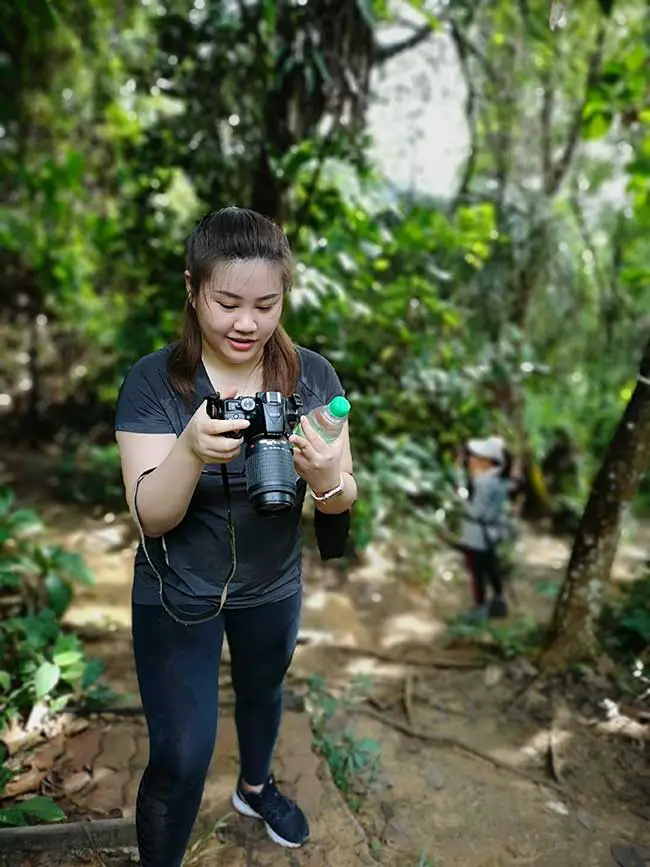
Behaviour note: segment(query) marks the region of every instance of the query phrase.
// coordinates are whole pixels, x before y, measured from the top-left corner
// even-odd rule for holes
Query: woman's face
[[[468,470],[471,476],[479,475],[493,469],[495,465],[488,459],[474,455],[470,453],[468,461]]]
[[[249,260],[225,264],[217,268],[211,281],[192,300],[204,342],[217,357],[228,365],[234,365],[248,363],[261,356],[264,346],[278,326],[282,314],[283,296],[279,265],[261,260]],[[189,275],[186,273],[186,282],[189,288]]]

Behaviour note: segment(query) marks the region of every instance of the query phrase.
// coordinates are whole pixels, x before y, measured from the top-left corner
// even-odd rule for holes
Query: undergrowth
[[[620,687],[627,692],[635,695],[650,696],[650,570],[645,576],[623,587],[604,604],[598,626],[598,635],[603,647],[612,658],[621,664],[624,675],[618,678]]]
[[[76,586],[92,584],[93,578],[81,557],[45,539],[43,526],[36,512],[16,507],[13,494],[8,488],[1,488],[0,494],[0,803],[8,782],[21,771],[14,760],[8,761],[8,751],[1,741],[2,733],[8,729],[20,732],[36,717],[43,722],[59,713],[73,701],[100,704],[114,696],[98,682],[104,667],[100,660],[86,658],[78,636],[63,626],[62,620],[72,601]],[[59,821],[65,818],[59,806],[51,798],[34,797],[0,807],[0,826],[17,826],[39,821]]]
[[[370,685],[367,678],[355,678],[341,696],[334,696],[327,688],[325,681],[319,676],[313,676],[308,683],[307,709],[310,715],[315,748],[323,757],[329,766],[334,782],[352,810],[357,811],[376,780],[380,765],[380,743],[375,739],[357,737],[354,725],[347,722],[346,715],[356,703],[366,695]]]

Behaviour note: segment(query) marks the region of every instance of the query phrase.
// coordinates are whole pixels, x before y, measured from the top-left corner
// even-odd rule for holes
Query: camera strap
[[[232,516],[231,497],[227,467],[224,462],[221,466],[221,471],[227,510],[227,531],[231,560],[231,568],[219,597],[201,597],[200,602],[214,609],[207,614],[183,610],[173,603],[168,597],[163,578],[153,562],[149,552],[137,505],[137,496],[142,479],[154,471],[156,466],[145,470],[138,478],[134,486],[132,501],[132,512],[140,537],[141,546],[150,567],[159,582],[159,595],[162,607],[171,618],[182,625],[188,626],[207,622],[219,616],[226,602],[230,584],[235,574],[237,566],[236,546],[234,524]],[[163,534],[161,542],[166,565],[170,570],[174,571],[169,561],[166,540]],[[177,587],[177,592],[195,600],[200,599]]]

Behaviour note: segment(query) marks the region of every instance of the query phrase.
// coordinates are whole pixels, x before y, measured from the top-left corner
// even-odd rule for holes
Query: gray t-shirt
[[[465,515],[462,525],[460,542],[463,547],[478,551],[484,551],[498,543],[501,537],[505,506],[507,501],[508,487],[508,482],[501,477],[499,469],[495,469],[477,475],[474,479],[474,491],[472,499],[463,503]]]
[[[272,516],[260,516],[251,508],[246,488],[244,446],[238,458],[227,464],[237,556],[237,570],[230,584],[225,609],[239,609],[279,601],[290,596],[300,587],[302,555],[301,515],[306,489],[305,482],[297,477],[296,505],[290,511]],[[227,531],[227,509],[220,464],[208,464],[204,468],[184,519],[162,539],[146,538],[147,552],[165,582],[166,595],[172,603],[185,609],[200,604],[203,597],[218,598],[231,568],[231,560]],[[116,407],[115,430],[149,434],[173,433],[179,436],[202,401],[214,391],[203,364],[199,364],[195,377],[196,395],[194,408],[188,406],[172,387],[167,371],[167,364],[172,345],[141,358],[129,371],[122,385]],[[300,371],[296,389],[302,400],[305,413],[345,393],[332,365],[317,353],[299,346]],[[140,544],[135,559],[133,602],[143,604],[160,604],[159,583]]]

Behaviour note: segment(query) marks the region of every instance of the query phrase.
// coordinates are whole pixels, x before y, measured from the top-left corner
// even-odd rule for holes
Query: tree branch
[[[573,155],[579,140],[583,119],[583,114],[587,103],[589,91],[596,82],[600,70],[603,54],[606,31],[605,23],[600,23],[594,46],[589,59],[588,71],[584,89],[584,96],[574,113],[573,119],[569,128],[569,132],[562,155],[554,166],[545,186],[545,191],[548,196],[554,196],[558,191],[570,167]]]
[[[554,109],[554,91],[551,66],[544,72],[542,78],[543,96],[540,116],[541,134],[541,158],[543,183],[545,188],[552,184],[553,172],[552,149],[552,132]]]
[[[378,65],[382,64],[404,52],[413,49],[427,40],[433,31],[429,24],[425,24],[418,28],[408,37],[403,40],[384,46],[376,46],[375,51],[375,58]]]
[[[451,23],[450,30],[452,40],[455,46],[462,74],[467,90],[467,95],[465,105],[465,114],[470,136],[470,146],[469,153],[459,188],[451,207],[451,213],[454,214],[462,200],[466,198],[474,173],[478,153],[476,105],[477,97],[469,66],[467,46],[458,27],[455,23]]]
[[[494,85],[501,86],[502,80],[500,76],[490,61],[472,41],[467,38],[459,27],[455,23],[450,23],[452,31],[452,37],[454,40],[458,39],[462,45],[466,56],[473,56],[480,64],[488,78]]]
[[[601,305],[607,292],[608,281],[603,271],[596,247],[594,243],[582,210],[578,196],[575,189],[569,197],[569,204],[573,213],[577,226],[583,242],[592,255],[594,260],[594,273],[599,286],[601,297]]]

